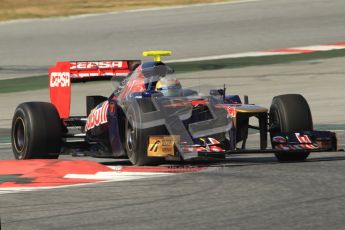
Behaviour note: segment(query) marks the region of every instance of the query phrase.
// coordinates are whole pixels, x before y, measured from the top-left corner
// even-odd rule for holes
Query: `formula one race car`
[[[207,95],[192,89],[183,88],[179,80],[174,77],[173,70],[161,61],[161,56],[170,55],[171,51],[146,51],[143,56],[154,56],[154,62],[143,62],[137,60],[115,61],[84,61],[58,62],[55,67],[49,68],[49,83],[51,103],[41,102],[28,102],[20,104],[15,111],[12,124],[12,147],[16,159],[57,158],[63,152],[82,152],[95,157],[128,157],[133,165],[154,165],[169,160],[183,160],[203,158],[219,158],[230,154],[251,153],[274,153],[279,161],[301,161],[306,159],[310,152],[333,151],[337,150],[337,141],[335,133],[327,131],[314,131],[312,117],[307,101],[303,96],[295,94],[282,95],[274,97],[270,109],[248,103],[247,97],[243,103],[238,95],[226,95],[225,88],[211,89]],[[109,79],[120,82],[118,86],[109,97],[97,96],[86,96],[87,116],[70,116],[71,83]],[[246,149],[249,128],[258,130],[260,138],[257,149]],[[254,126],[249,124],[249,118],[256,118],[258,125]],[[270,134],[271,149],[267,147],[267,133]],[[74,132],[76,126],[80,132]]]

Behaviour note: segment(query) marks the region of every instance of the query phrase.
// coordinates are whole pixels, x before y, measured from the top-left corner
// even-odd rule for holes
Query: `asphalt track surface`
[[[108,183],[78,187],[0,195],[0,215],[3,229],[290,229],[345,229],[345,199],[345,156],[343,152],[313,154],[307,162],[280,164],[270,155],[259,155],[233,156],[223,162],[212,162],[208,171],[160,178]],[[12,72],[19,74],[24,65],[39,69],[60,59],[84,59],[121,57],[136,58],[142,49],[171,48],[176,52],[174,58],[183,58],[297,46],[344,41],[345,2],[340,0],[331,1],[295,1],[268,0],[256,2],[207,7],[196,7],[174,10],[134,13],[124,13],[81,18],[0,24],[0,67],[8,66],[11,70],[1,70],[1,74]],[[269,106],[272,96],[283,93],[303,93],[309,102],[313,113],[314,123],[318,125],[330,124],[331,128],[344,126],[345,103],[344,98],[344,57],[323,60],[226,70],[209,71],[180,75],[184,84],[197,86],[201,91],[211,86],[230,85],[229,92],[249,95],[250,102]],[[0,141],[5,142],[14,108],[18,103],[29,100],[48,100],[48,90],[34,91],[0,95],[1,112],[0,116]],[[113,90],[109,84],[97,83],[95,85],[83,84],[74,87],[73,114],[84,112],[84,95]],[[13,159],[9,144],[0,143],[0,159]],[[98,160],[115,165],[127,165],[128,161]],[[344,131],[337,130],[343,148],[345,138]],[[139,16],[148,16],[144,20]],[[253,144],[255,137],[248,144]]]
[[[313,154],[305,163],[278,163],[272,155],[255,155],[233,156],[224,161],[208,163],[209,169],[203,172],[183,174],[167,177],[121,182],[114,182],[77,187],[35,191],[0,195],[0,212],[3,229],[266,229],[344,229],[345,165],[345,152]],[[230,92],[250,95],[250,102],[269,106],[272,96],[281,93],[303,93],[310,103],[316,124],[333,124],[328,127],[344,126],[344,86],[343,69],[344,57],[322,60],[225,70],[198,72],[178,76],[185,85],[196,86],[202,91],[211,86],[217,86],[224,82],[231,85]],[[83,113],[84,101],[82,94],[94,94],[101,91],[112,90],[108,82],[92,84],[79,84],[72,89],[79,95],[74,100],[74,113]],[[0,103],[10,106],[25,100],[48,100],[47,89],[22,93],[15,98],[9,94],[2,95]],[[10,145],[0,144],[1,159],[12,159]],[[94,159],[112,165],[128,165],[128,160]],[[6,108],[7,119],[1,117],[2,127],[9,127],[12,111]],[[345,147],[345,132],[338,130],[341,148]],[[249,146],[253,146],[257,136],[250,136]],[[198,162],[191,165],[204,165],[206,162]],[[1,134],[8,132],[8,128],[1,130]],[[70,159],[69,155],[61,157]]]
[[[345,1],[341,0],[326,1],[322,0],[259,0],[233,4],[211,5],[150,11],[117,13],[86,17],[77,17],[4,23],[0,23],[0,78],[24,76],[46,73],[47,67],[60,60],[125,59],[140,59],[142,50],[161,49],[170,49],[175,53],[171,59],[187,58],[214,55],[219,55],[251,51],[338,42],[343,42],[345,35]]]

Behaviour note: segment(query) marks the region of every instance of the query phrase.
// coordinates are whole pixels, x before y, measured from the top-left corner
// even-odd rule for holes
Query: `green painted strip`
[[[316,124],[315,126],[314,124],[314,129],[317,130],[325,130],[340,131],[345,130],[345,124]]]
[[[42,76],[37,76],[21,78],[8,79],[0,81],[0,93],[7,93],[14,92],[27,91],[39,89],[43,89],[48,87],[48,79],[47,75],[40,75]]]
[[[279,64],[294,62],[322,59],[341,57],[345,57],[345,51],[343,48],[342,50],[322,51],[318,52],[301,54],[279,55],[270,56],[252,57],[234,58],[213,60],[203,61],[190,62],[178,63],[171,63],[170,66],[175,69],[177,73],[181,73],[197,71],[214,70],[226,69],[237,68],[241,68],[251,66],[253,66]]]
[[[11,138],[9,137],[0,137],[0,143],[11,143]]]
[[[345,50],[341,50],[323,51],[311,53],[301,54],[280,55],[268,56],[255,57],[233,58],[215,60],[201,61],[178,63],[169,63],[169,67],[170,66],[175,69],[176,73],[182,73],[198,71],[240,68],[251,66],[279,64],[302,61],[322,59],[331,58],[341,57],[345,57]],[[47,88],[48,80],[47,75],[43,75],[39,76],[35,76],[31,77],[10,79],[4,80],[0,80],[0,94],[5,93],[43,89]]]

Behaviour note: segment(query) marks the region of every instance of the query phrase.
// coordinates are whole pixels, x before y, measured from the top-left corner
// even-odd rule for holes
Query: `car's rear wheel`
[[[62,130],[61,121],[58,112],[55,107],[55,106],[50,103],[42,102],[26,102],[28,103],[23,103],[18,106],[15,111],[12,122],[11,139],[13,152],[16,159],[56,159],[59,155],[61,147],[61,140]]]
[[[277,96],[273,98],[269,116],[270,118],[270,131],[271,137],[277,133],[286,132],[290,132],[313,131],[313,124],[311,112],[308,104],[306,100],[302,95],[296,94],[287,94],[283,95]],[[276,153],[275,155],[278,160],[283,162],[286,161],[303,161],[309,156],[309,152],[295,152],[291,153],[287,152],[285,153]]]

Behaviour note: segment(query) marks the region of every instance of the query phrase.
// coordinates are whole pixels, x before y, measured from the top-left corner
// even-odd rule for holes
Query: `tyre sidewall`
[[[125,148],[127,152],[128,157],[132,164],[140,166],[143,165],[156,165],[162,162],[165,158],[157,157],[147,157],[147,147],[149,143],[149,135],[160,135],[164,134],[164,127],[159,126],[155,127],[147,128],[142,127],[141,110],[135,105],[131,104],[128,108],[126,112],[125,136]],[[135,142],[134,140],[132,151],[128,148],[127,142],[128,134],[128,123],[130,122],[135,131]]]
[[[27,102],[29,103],[24,103],[18,106],[15,112],[13,119],[11,137],[12,135],[12,141],[13,151],[16,159],[35,159],[39,158],[48,159],[53,159],[58,158],[61,146],[61,136],[62,132],[61,121],[58,113],[56,109],[52,104],[43,102]],[[25,145],[22,153],[18,152],[14,145],[15,133],[15,123],[17,119],[22,119],[25,127]]]
[[[296,94],[288,94],[286,95],[281,95],[273,98],[272,104],[270,110],[270,123],[274,122],[278,122],[276,129],[270,131],[271,139],[276,134],[281,132],[284,133],[284,132],[289,133],[305,131],[313,131],[313,125],[311,113],[309,106],[307,102],[303,96]],[[298,152],[290,153],[275,153],[275,155],[279,161],[300,161],[305,160],[308,156],[310,152]]]

